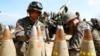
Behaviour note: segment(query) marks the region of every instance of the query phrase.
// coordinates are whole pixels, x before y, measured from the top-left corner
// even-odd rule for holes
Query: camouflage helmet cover
[[[68,11],[68,12],[64,14],[64,17],[63,22],[65,23],[70,21],[71,20],[75,19],[77,17],[75,13]]]

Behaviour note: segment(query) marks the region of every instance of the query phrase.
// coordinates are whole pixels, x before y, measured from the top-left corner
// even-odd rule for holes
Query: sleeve
[[[100,33],[95,29],[94,28],[92,32],[94,43],[96,50],[99,50],[100,52],[100,37],[98,33]]]
[[[16,31],[15,36],[24,36],[24,31],[23,24],[22,20],[18,20],[16,24]]]
[[[74,48],[75,49],[80,48],[80,46],[83,36],[83,28],[82,24],[79,24],[76,29],[75,29],[71,39],[69,41],[69,46],[70,48]]]

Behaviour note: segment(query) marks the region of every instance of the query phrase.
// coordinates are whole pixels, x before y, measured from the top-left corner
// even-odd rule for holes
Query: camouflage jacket
[[[34,23],[30,21],[29,17],[24,17],[26,18],[19,19],[16,24],[16,32],[15,36],[22,36],[29,37],[31,32],[32,26],[34,25],[38,26],[36,25],[40,25],[41,26],[41,30],[44,31],[45,29],[44,23],[43,25],[40,21],[37,21]]]
[[[75,29],[71,39],[69,41],[69,48],[71,49],[75,48],[73,49],[77,49],[80,48],[80,45],[82,41],[84,33],[84,29],[85,29],[84,25],[88,24],[85,22],[80,22]],[[100,37],[97,30],[92,28],[90,25],[93,37],[94,44],[96,49],[100,50]]]

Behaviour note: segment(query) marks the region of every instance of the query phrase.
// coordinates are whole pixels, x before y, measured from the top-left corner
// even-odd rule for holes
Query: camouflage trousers
[[[24,56],[24,53],[20,51],[20,48],[16,48],[17,56]]]
[[[69,49],[69,56],[79,56],[79,52],[80,54],[79,50],[71,49]]]
[[[15,45],[17,56],[24,56],[24,54],[21,50],[23,43],[24,42],[16,42]]]

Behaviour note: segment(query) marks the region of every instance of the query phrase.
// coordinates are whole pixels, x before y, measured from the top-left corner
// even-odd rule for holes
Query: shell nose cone
[[[11,34],[10,30],[8,26],[6,26],[4,30],[2,40],[7,40],[12,38],[11,35]]]

